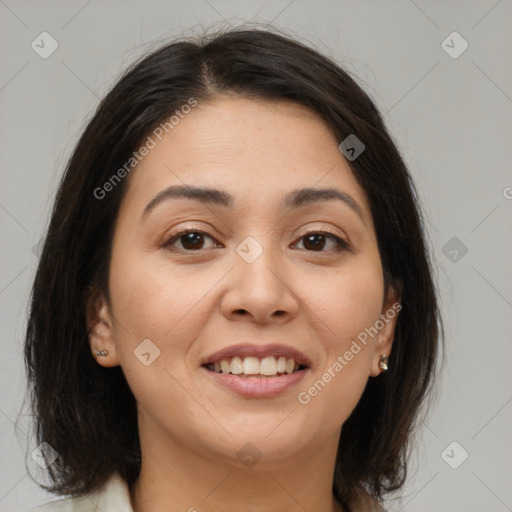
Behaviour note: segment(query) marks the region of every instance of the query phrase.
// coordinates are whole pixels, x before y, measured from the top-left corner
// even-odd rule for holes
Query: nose
[[[255,261],[249,262],[235,253],[235,267],[229,274],[229,281],[226,292],[222,298],[221,309],[224,316],[231,320],[244,320],[261,324],[272,322],[286,323],[297,315],[299,308],[299,302],[294,292],[290,274],[285,271],[285,265],[276,253],[266,247]]]

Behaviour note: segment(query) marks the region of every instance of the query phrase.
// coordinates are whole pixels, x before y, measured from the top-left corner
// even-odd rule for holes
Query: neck
[[[237,459],[224,458],[173,441],[161,431],[151,429],[151,435],[144,436],[144,430],[140,431],[142,459],[141,472],[130,493],[134,512],[151,512],[165,510],[169,512],[211,512],[215,511],[232,512],[249,508],[254,512],[293,512],[307,510],[311,511],[342,512],[342,508],[333,497],[332,490],[334,464],[339,435],[338,430],[320,444],[306,448],[292,459],[267,461],[263,458],[248,468]]]

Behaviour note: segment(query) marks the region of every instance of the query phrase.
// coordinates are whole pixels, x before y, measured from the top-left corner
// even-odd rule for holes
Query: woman
[[[174,42],[150,54],[130,68],[101,103],[77,145],[61,182],[34,285],[25,352],[38,435],[53,483],[49,490],[67,497],[37,510],[168,511],[258,510],[377,511],[385,494],[402,486],[406,476],[406,454],[420,409],[431,391],[441,330],[438,306],[416,193],[403,161],[372,101],[345,71],[329,59],[287,37],[260,30],[234,30],[197,41]]]

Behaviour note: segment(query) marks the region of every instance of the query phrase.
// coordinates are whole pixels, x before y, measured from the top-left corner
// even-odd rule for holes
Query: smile
[[[236,375],[240,377],[256,379],[261,378],[280,376],[293,373],[305,368],[305,366],[301,365],[292,358],[287,358],[283,356],[268,356],[260,358],[252,356],[241,357],[236,356],[228,359],[223,359],[204,365],[209,370],[218,373]]]

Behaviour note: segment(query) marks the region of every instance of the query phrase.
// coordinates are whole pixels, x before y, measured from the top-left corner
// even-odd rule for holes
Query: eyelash
[[[182,251],[191,253],[194,252],[199,252],[203,249],[196,250],[173,248],[172,245],[183,236],[191,233],[204,235],[215,240],[211,235],[204,231],[193,229],[187,229],[189,230],[184,230],[170,237],[163,245],[164,248],[171,251]],[[322,235],[335,241],[336,247],[332,250],[339,252],[349,249],[349,244],[344,240],[327,230],[311,230],[301,235],[298,240],[301,240],[313,234],[318,235]],[[328,252],[330,251],[319,250],[321,251],[307,251],[315,253]]]

